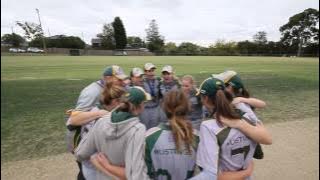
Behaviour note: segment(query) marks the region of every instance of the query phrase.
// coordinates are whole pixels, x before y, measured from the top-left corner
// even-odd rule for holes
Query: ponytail
[[[169,123],[171,127],[177,151],[180,152],[181,150],[181,145],[185,145],[187,149],[188,153],[191,153],[191,148],[193,144],[194,141],[193,136],[193,131],[191,123],[186,119],[186,114],[190,111],[190,107],[189,102],[187,98],[184,93],[180,90],[172,90],[167,93],[164,99],[163,106],[163,108],[166,114],[169,119]]]
[[[230,99],[227,97],[230,97],[230,94],[225,91],[221,90],[218,90],[215,96],[214,104],[215,106],[216,113],[216,118],[219,122],[220,121],[220,117],[222,116],[226,118],[232,119],[236,119],[240,118],[239,115],[237,115],[232,106],[231,103]]]

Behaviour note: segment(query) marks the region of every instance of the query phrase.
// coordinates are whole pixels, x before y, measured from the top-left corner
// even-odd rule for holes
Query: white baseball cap
[[[212,77],[216,78],[223,81],[225,83],[226,83],[234,76],[238,74],[234,71],[228,70],[219,74],[212,74]]]
[[[154,64],[150,63],[146,63],[144,67],[145,70],[152,70],[150,69],[155,68],[156,70],[156,66]]]
[[[173,73],[173,69],[172,66],[168,65],[166,65],[162,68],[162,72],[164,72]]]
[[[130,74],[131,76],[138,77],[144,75],[144,73],[142,69],[140,68],[136,68],[138,67],[134,68],[133,68]]]

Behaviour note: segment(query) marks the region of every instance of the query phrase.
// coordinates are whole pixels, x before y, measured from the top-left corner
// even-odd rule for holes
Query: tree
[[[125,29],[123,24],[120,18],[119,17],[115,17],[114,22],[112,24],[114,31],[114,36],[116,44],[116,48],[119,49],[124,49],[126,47],[127,43],[127,39]]]
[[[10,34],[4,34],[1,38],[2,41],[8,44],[12,44],[13,47],[20,47],[21,44],[25,42],[25,39],[19,35],[14,33]]]
[[[43,36],[43,32],[41,26],[38,24],[30,22],[17,22],[17,25],[21,27],[24,30],[26,39],[31,40],[35,40],[33,39],[39,38]]]
[[[146,31],[147,37],[146,35],[147,45],[148,49],[152,52],[158,51],[162,51],[163,50],[164,42],[164,37],[159,34],[159,29],[157,24],[155,20],[154,19],[150,21],[149,28],[146,29]]]
[[[319,39],[319,30],[317,27],[319,24],[319,11],[315,9],[309,8],[300,13],[296,14],[289,18],[289,22],[286,24],[280,27],[280,31],[282,35],[281,40],[284,44],[289,45],[293,45],[298,44],[298,47],[297,56],[300,56],[301,54],[302,47],[309,43],[313,41],[318,41]]]
[[[215,44],[209,46],[208,51],[210,54],[217,55],[235,55],[237,52],[237,43],[232,41],[228,42],[227,42],[224,40],[217,40]]]
[[[105,49],[115,49],[116,45],[115,47],[116,44],[114,36],[114,29],[112,25],[112,24],[108,23],[110,24],[104,24],[102,33],[96,35],[101,39],[101,46]]]
[[[141,48],[145,47],[145,43],[144,42],[140,37],[134,36],[128,36],[127,41],[128,46],[129,46],[133,48]]]
[[[53,38],[45,38],[45,40],[48,48],[49,47],[62,48],[66,48],[83,49],[85,46],[85,42],[80,39],[79,37],[71,36],[57,35],[56,38],[52,39]],[[42,38],[36,38],[29,43],[30,46],[35,47],[42,47]]]
[[[258,33],[254,35],[253,38],[254,42],[258,44],[266,44],[267,42],[267,33],[264,31],[258,31],[260,32],[256,32]]]
[[[176,44],[173,42],[169,42],[165,44],[164,49],[165,53],[168,55],[172,55],[176,54],[178,50]]]
[[[179,54],[188,55],[198,55],[200,51],[199,45],[198,47],[196,44],[195,44],[188,42],[184,42],[182,43],[178,46],[178,50]]]

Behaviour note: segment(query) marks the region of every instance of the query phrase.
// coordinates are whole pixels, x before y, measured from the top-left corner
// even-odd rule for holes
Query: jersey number
[[[244,158],[245,160],[250,150],[250,146],[248,145],[249,146],[240,147],[242,148],[232,149],[231,152],[231,156],[239,154],[244,154]]]

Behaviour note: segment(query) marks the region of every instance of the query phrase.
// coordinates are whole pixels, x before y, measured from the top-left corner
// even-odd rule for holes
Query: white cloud
[[[102,29],[103,24],[112,22],[115,16],[120,16],[126,28],[127,35],[145,37],[145,31],[151,19],[156,19],[159,26],[160,33],[165,36],[166,42],[172,41],[179,43],[187,41],[206,46],[213,43],[219,39],[231,40],[238,41],[247,39],[251,40],[253,35],[258,31],[266,31],[269,40],[277,41],[280,37],[279,27],[287,22],[289,17],[302,11],[307,8],[318,8],[319,4],[318,0],[271,0],[267,1],[245,0],[241,1],[227,0],[223,1],[213,0],[200,0],[196,1],[188,0],[137,0],[133,1],[123,0],[87,0],[69,1],[59,0],[51,1],[31,0],[27,1],[9,0],[0,1],[2,6],[1,13],[1,34],[7,33],[11,33],[11,25],[16,33],[23,34],[22,30],[14,24],[16,20],[29,21],[38,23],[38,19],[35,8],[39,9],[44,30],[46,35],[48,35],[48,28],[51,35],[59,34],[74,35],[82,38],[82,34],[87,43],[99,33]]]

